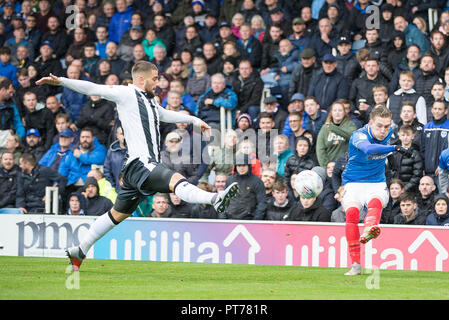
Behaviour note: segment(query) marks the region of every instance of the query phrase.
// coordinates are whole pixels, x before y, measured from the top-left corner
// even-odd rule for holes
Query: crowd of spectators
[[[101,215],[113,206],[121,185],[121,170],[128,151],[115,104],[96,96],[87,96],[63,87],[37,86],[35,81],[49,74],[109,85],[126,85],[131,82],[131,68],[138,61],[145,60],[157,65],[160,76],[156,94],[163,108],[197,116],[218,130],[220,126],[220,108],[231,110],[233,128],[226,132],[224,141],[205,141],[191,125],[160,123],[162,162],[204,190],[219,191],[237,180],[241,191],[221,216],[211,206],[186,203],[173,194],[160,194],[144,197],[133,215],[143,217],[199,218],[345,222],[345,216],[341,206],[342,191],[341,176],[347,161],[349,140],[354,131],[368,124],[370,111],[375,105],[384,104],[392,111],[394,133],[390,142],[411,150],[411,156],[392,154],[386,162],[390,201],[382,214],[382,223],[448,225],[449,126],[448,113],[449,89],[449,2],[444,0],[296,0],[61,0],[19,1],[13,0],[0,3],[0,208],[19,208],[24,213],[45,213],[45,187],[57,185],[60,197],[60,213],[71,215]],[[297,174],[304,170],[315,170],[323,180],[324,191],[312,200],[300,197],[292,186]],[[437,13],[437,21],[429,21],[429,9]]]

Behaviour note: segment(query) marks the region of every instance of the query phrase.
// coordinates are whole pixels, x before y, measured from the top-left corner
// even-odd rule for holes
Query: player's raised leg
[[[378,225],[380,221],[382,208],[383,208],[383,203],[381,199],[375,197],[368,202],[367,209],[367,214],[365,218],[364,224],[365,228],[363,233],[360,239],[361,244],[365,244],[371,240],[377,238],[380,234],[381,230]]]

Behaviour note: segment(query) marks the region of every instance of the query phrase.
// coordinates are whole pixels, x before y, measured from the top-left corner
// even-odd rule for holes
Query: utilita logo
[[[40,223],[31,222],[23,222],[23,221],[16,224],[18,228],[18,256],[24,256],[26,250],[60,250],[69,247],[79,245],[79,238],[80,230],[89,230],[90,224],[84,223],[74,228],[71,224],[67,223],[58,224],[55,222],[48,223],[44,222]]]

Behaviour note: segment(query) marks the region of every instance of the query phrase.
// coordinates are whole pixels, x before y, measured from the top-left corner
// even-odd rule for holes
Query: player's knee
[[[383,207],[383,203],[381,199],[376,197],[374,197],[374,198],[370,200],[368,204],[368,208],[377,208],[382,209]]]

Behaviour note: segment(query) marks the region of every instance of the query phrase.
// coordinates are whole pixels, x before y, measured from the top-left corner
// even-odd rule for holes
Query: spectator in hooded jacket
[[[9,207],[11,208],[15,207],[15,203],[17,187],[17,179],[20,169],[14,162],[14,153],[10,151],[5,151],[1,153],[0,162],[0,208],[5,208]]]
[[[116,136],[117,140],[112,143],[107,152],[106,158],[104,164],[104,173],[105,177],[111,184],[114,189],[118,192],[120,189],[120,182],[119,184],[120,173],[124,163],[127,151],[127,149],[124,138],[122,126],[117,126],[116,132]]]
[[[426,225],[426,214],[421,211],[413,194],[409,193],[405,193],[400,196],[398,201],[400,202],[401,213],[396,215],[394,218],[394,224],[420,225]]]
[[[297,174],[305,170],[310,170],[317,165],[316,161],[314,159],[311,154],[311,144],[308,138],[304,137],[305,136],[300,136],[296,141],[296,147],[294,156],[288,158],[285,167],[284,177],[286,181],[290,181],[293,174]]]
[[[333,102],[340,99],[346,99],[350,94],[350,88],[348,80],[340,73],[336,70],[338,62],[332,54],[326,54],[322,59],[322,69],[323,71],[314,76],[309,87],[308,96],[315,96],[321,108],[327,111]]]
[[[439,195],[435,197],[434,206],[434,211],[426,217],[426,225],[443,226],[449,226],[449,198],[445,195]]]
[[[405,43],[405,37],[402,32],[394,31],[390,41],[386,45],[386,62],[388,67],[390,68],[391,72],[394,72],[396,68],[406,57],[407,51],[407,47]]]
[[[98,192],[100,196],[103,196],[107,198],[114,204],[117,198],[117,193],[115,189],[113,188],[111,183],[105,178],[103,173],[99,168],[95,168],[95,169],[90,170],[87,175],[88,179],[89,177],[93,177],[97,180],[98,186]]]
[[[275,220],[280,221],[284,220],[287,216],[294,216],[298,214],[299,208],[296,202],[288,198],[288,188],[286,183],[282,181],[278,181],[274,183],[272,191],[273,197],[268,201],[265,219],[268,220]]]
[[[44,213],[45,205],[44,199],[45,193],[45,187],[57,184],[59,188],[59,193],[63,194],[67,180],[56,171],[38,164],[35,157],[29,153],[23,153],[20,158],[20,165],[21,171],[18,176],[17,185],[17,190],[15,207],[22,209],[22,213]]]
[[[176,195],[174,193],[170,193],[168,201],[169,207],[168,211],[169,209],[168,217],[173,218],[191,218],[192,216],[192,209],[193,205],[182,200]]]
[[[86,203],[87,201],[83,194],[82,194],[78,192],[72,192],[68,197],[68,208],[66,213],[67,215],[78,216],[83,216],[85,215],[86,207]]]
[[[87,200],[86,210],[85,215],[94,216],[99,216],[107,212],[112,208],[113,204],[109,199],[103,196],[100,196],[99,192],[99,188],[97,180],[93,177],[87,177],[85,181],[83,190],[83,194]]]

